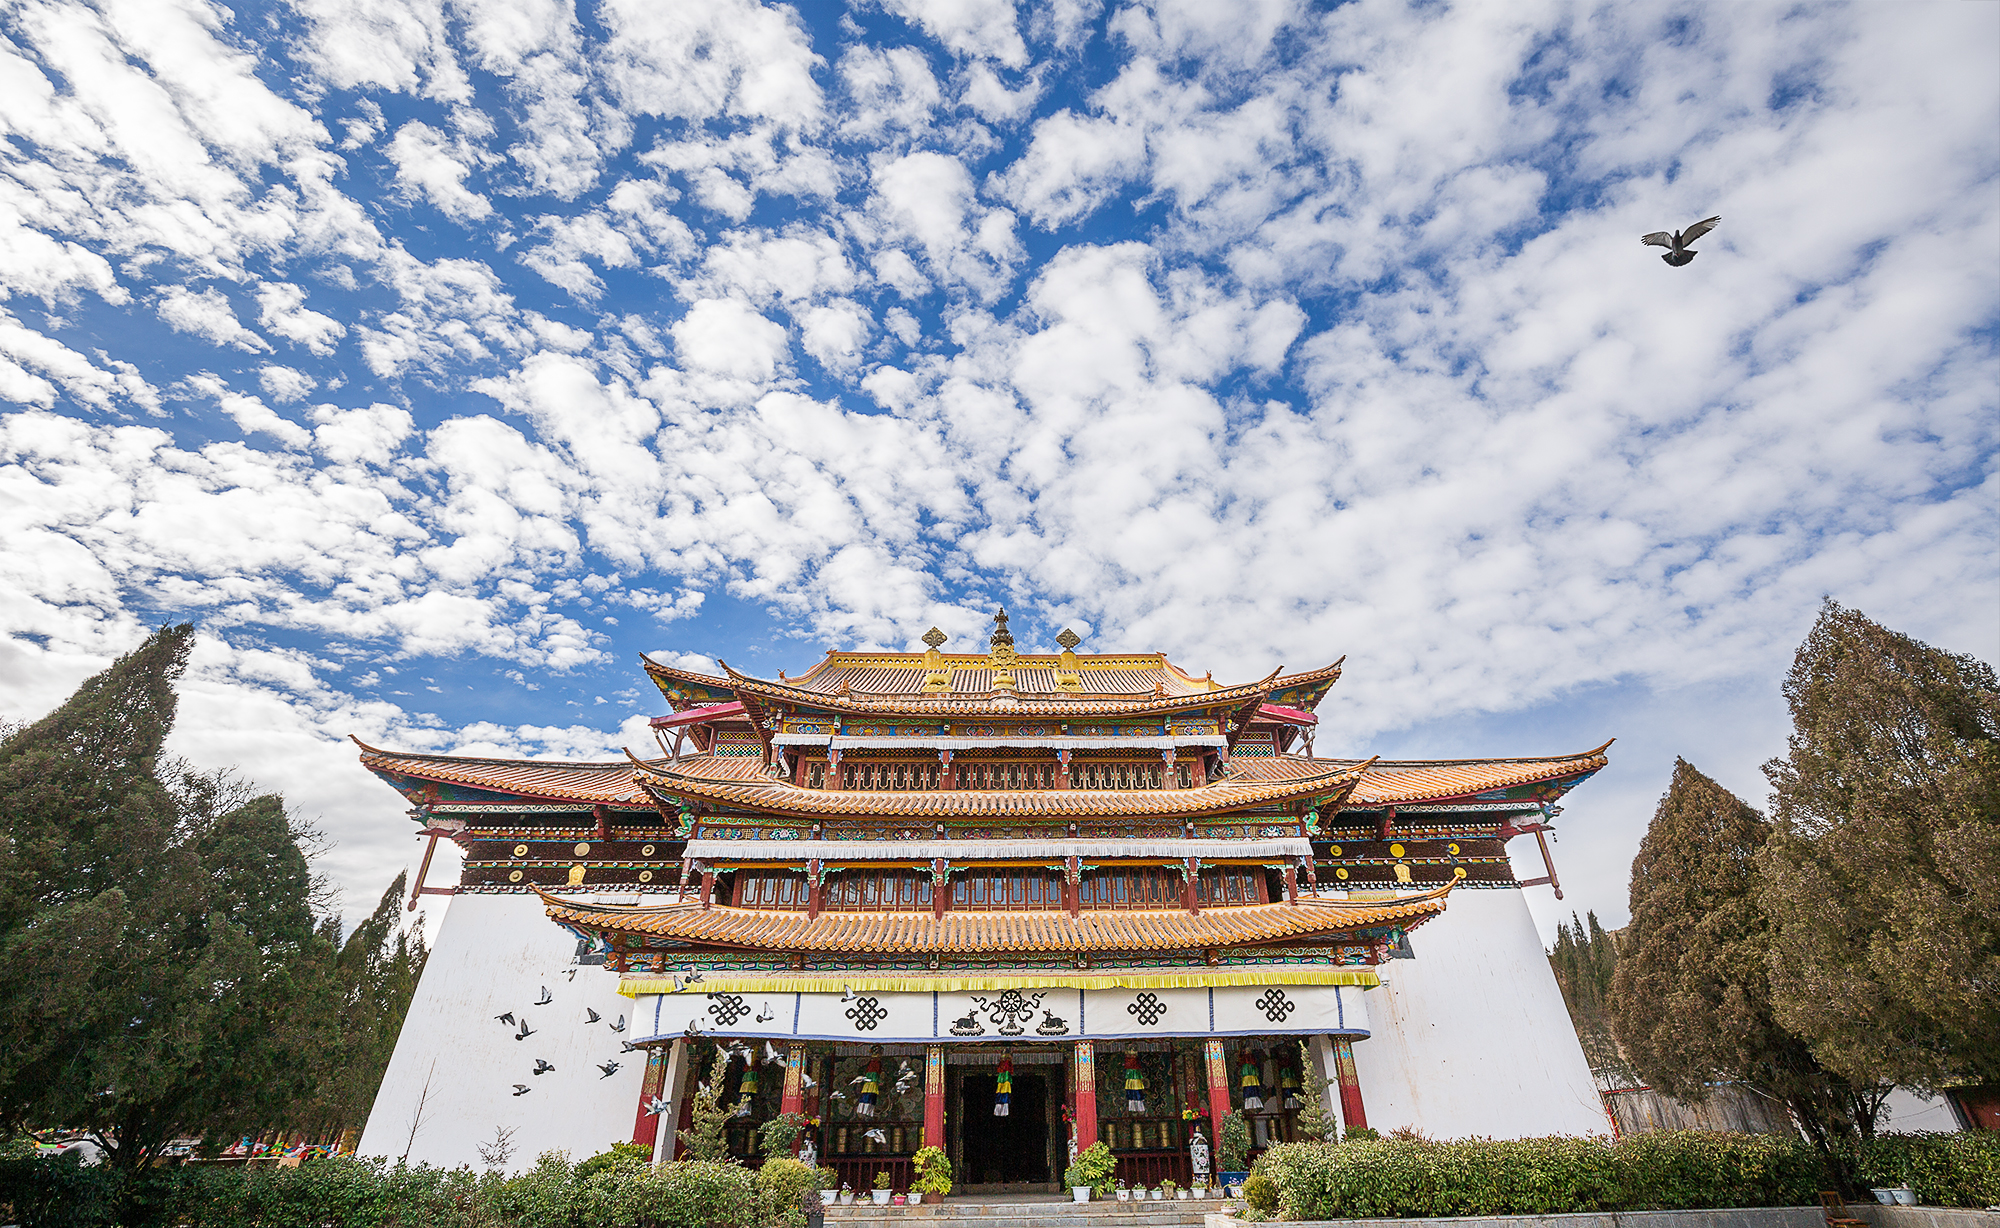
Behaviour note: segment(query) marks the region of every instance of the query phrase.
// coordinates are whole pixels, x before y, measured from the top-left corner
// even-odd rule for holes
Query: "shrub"
[[[584,1160],[576,1166],[575,1175],[581,1179],[587,1179],[601,1172],[617,1169],[636,1170],[650,1165],[652,1148],[643,1144],[628,1142],[614,1142],[608,1149]]]
[[[113,1224],[120,1184],[117,1173],[104,1167],[83,1167],[76,1158],[43,1158],[32,1154],[0,1160],[0,1205],[11,1212],[12,1220],[25,1228],[71,1228],[93,1228]]]
[[[633,1221],[644,1228],[757,1228],[758,1197],[752,1174],[741,1165],[692,1159],[663,1165],[638,1183],[632,1205]]]
[[[1277,1187],[1261,1169],[1253,1168],[1243,1187],[1243,1199],[1251,1209],[1269,1215],[1279,1212],[1279,1201]]]
[[[759,1218],[764,1225],[803,1225],[806,1201],[818,1202],[817,1192],[821,1188],[819,1171],[794,1158],[774,1157],[765,1161],[754,1177],[758,1195]]]
[[[1907,1185],[1917,1191],[1920,1201],[1939,1206],[1978,1207],[2000,1204],[2000,1135],[1989,1131],[1967,1131],[1947,1134],[1929,1133],[1878,1136],[1854,1149],[1850,1163],[1857,1182],[1870,1187]]]

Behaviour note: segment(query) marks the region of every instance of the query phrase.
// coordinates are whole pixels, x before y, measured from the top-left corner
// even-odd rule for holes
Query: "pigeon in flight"
[[[564,970],[565,974],[572,983],[578,970],[573,967]]]
[[[703,979],[701,972],[693,966],[689,966],[687,970],[684,978],[687,984],[693,984],[700,983]]]
[[[535,1030],[529,1028],[525,1020],[523,1018],[519,1023],[519,1030],[514,1038],[518,1041],[522,1040],[531,1035],[535,1034]]]
[[[809,1089],[817,1086],[817,1081],[809,1075],[802,1074],[802,1082],[804,1088]]]
[[[517,1084],[513,1085],[516,1090],[512,1094],[515,1098],[529,1093],[531,1089],[528,1085]]]
[[[626,1027],[625,1017],[621,1014],[618,1018],[616,1022],[610,1025],[611,1030],[622,1033]]]
[[[552,1002],[553,998],[546,986],[541,986],[541,997],[533,1004],[538,1006],[548,1004]]]
[[[842,995],[839,1000],[843,1002],[848,1002],[853,1001],[855,996],[852,991],[850,986],[843,984],[842,989]]]
[[[886,1143],[887,1139],[885,1131],[879,1127],[868,1129],[864,1133],[864,1137],[879,1143]]]
[[[513,1013],[510,1011],[494,1017],[498,1021],[510,1026],[514,1025],[516,1021]]]
[[[640,1046],[630,1041],[621,1041],[621,1053],[630,1053],[638,1050]]]
[[[556,1068],[542,1059],[536,1059],[535,1067],[532,1073],[537,1076],[554,1070]]]
[[[761,1012],[755,1016],[755,1022],[767,1022],[775,1017],[767,1000],[762,1005]]]
[[[666,1098],[656,1095],[646,1103],[646,1112],[651,1115],[658,1116],[671,1108],[671,1104]]]
[[[601,1020],[601,1015],[593,1009],[586,1007],[587,1020],[587,1024],[595,1024]]]
[[[772,1043],[767,1040],[765,1044],[765,1064],[780,1064],[785,1060],[783,1055],[778,1051]]]
[[[1712,230],[1722,218],[1718,215],[1692,224],[1683,231],[1675,232],[1660,231],[1642,235],[1641,244],[1664,247],[1670,249],[1662,258],[1669,266],[1678,267],[1688,264],[1698,253],[1688,246]]]
[[[622,1064],[613,1059],[597,1066],[603,1073],[600,1078],[608,1078],[614,1075]]]

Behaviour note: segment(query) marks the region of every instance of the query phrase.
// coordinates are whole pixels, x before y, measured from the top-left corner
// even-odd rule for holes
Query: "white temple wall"
[[[1608,1119],[1520,889],[1454,890],[1443,915],[1426,923],[1409,937],[1416,958],[1379,965],[1384,984],[1366,994],[1373,1036],[1353,1046],[1367,1124],[1383,1133],[1410,1125],[1437,1139],[1485,1136],[1500,1138],[1609,1133]]]
[[[360,1155],[407,1159],[447,1167],[485,1168],[475,1148],[494,1139],[496,1128],[514,1129],[510,1172],[531,1166],[542,1151],[564,1150],[578,1160],[631,1137],[645,1065],[645,1052],[621,1053],[621,1041],[632,1037],[633,1002],[617,993],[619,977],[601,966],[573,966],[576,938],[547,918],[536,896],[460,894],[449,905],[359,1145]],[[493,1018],[510,1011],[535,1033],[517,1042],[516,1028]],[[532,1072],[538,1057],[556,1068],[537,1077]],[[610,1060],[620,1065],[608,1078],[598,1066]],[[622,1034],[610,1028],[622,1014],[628,1026]],[[545,986],[553,1001],[533,1006]],[[585,1009],[596,1009],[602,1020],[590,1024]],[[530,1087],[528,1094],[515,1096],[516,1083]]]

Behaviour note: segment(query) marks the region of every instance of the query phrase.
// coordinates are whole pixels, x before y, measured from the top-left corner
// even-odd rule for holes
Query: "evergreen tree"
[[[1829,600],[1796,657],[1783,689],[1795,723],[1787,757],[1765,765],[1775,791],[1776,834],[1760,858],[1778,931],[1770,963],[1776,1018],[1808,1040],[1819,1061],[1857,1081],[1883,1079],[1933,1089],[1959,1081],[2000,1082],[2000,691],[1992,667],[1897,634]]]
[[[1615,936],[1603,930],[1593,911],[1580,921],[1573,912],[1570,922],[1559,922],[1557,940],[1548,957],[1592,1073],[1611,1086],[1630,1086],[1638,1081],[1618,1046],[1612,1030],[1610,1011],[1618,956]]]
[[[338,947],[335,971],[339,1036],[319,1054],[317,1092],[295,1117],[300,1127],[316,1137],[334,1139],[345,1129],[364,1126],[397,1040],[428,954],[420,927],[405,932],[398,923],[408,875],[404,871],[387,889],[374,912],[341,942],[342,918],[329,916],[319,929],[326,947]]]
[[[1773,1015],[1767,969],[1773,935],[1758,898],[1763,894],[1754,859],[1769,837],[1770,824],[1754,810],[1683,760],[1679,761],[1634,862],[1630,890],[1631,920],[1613,978],[1611,1021],[1615,1037],[1641,1079],[1676,1099],[1700,1103],[1716,1080],[1738,1081],[1784,1104],[1805,1134],[1831,1164],[1833,1141],[1870,1133],[1883,1090],[1856,1087],[1817,1064],[1804,1041],[1781,1026]]]
[[[179,1132],[207,1132],[212,1138],[277,1123],[310,1082],[305,1053],[323,1011],[321,957],[313,932],[311,875],[280,798],[254,796],[224,775],[200,775],[158,759],[176,711],[173,686],[184,668],[193,628],[165,627],[49,714],[0,741],[0,1108],[0,1120],[11,1126],[64,1124],[93,1131],[118,1165],[139,1166]]]

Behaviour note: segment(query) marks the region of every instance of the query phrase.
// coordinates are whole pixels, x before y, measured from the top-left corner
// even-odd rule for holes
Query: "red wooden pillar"
[[[1065,895],[1065,904],[1070,916],[1077,917],[1080,913],[1081,878],[1082,868],[1080,858],[1072,856],[1066,860],[1064,875]]]
[[[1297,868],[1295,864],[1288,864],[1283,870],[1287,903],[1296,905],[1298,896]]]
[[[714,889],[715,873],[712,868],[703,868],[702,873],[701,904],[702,909],[707,910],[712,907],[714,899]]]
[[[1183,905],[1190,914],[1199,914],[1199,859],[1189,858],[1185,860],[1184,874]]]
[[[1093,1041],[1083,1040],[1075,1042],[1073,1063],[1072,1084],[1074,1095],[1074,1122],[1077,1148],[1080,1152],[1098,1141],[1096,1084]]]
[[[939,754],[941,766],[939,785],[940,789],[952,790],[958,788],[955,764],[952,750],[941,750]]]
[[[1068,749],[1058,750],[1055,778],[1055,788],[1065,790],[1072,788],[1070,772],[1071,753]]]
[[[1231,1111],[1231,1103],[1224,1041],[1211,1039],[1204,1042],[1204,1051],[1207,1079],[1207,1087],[1212,1136],[1211,1143],[1216,1148],[1217,1166],[1216,1171],[1220,1172],[1220,1143],[1225,1122]]]
[[[670,1048],[654,1048],[647,1051],[646,1065],[639,1096],[632,1141],[649,1147],[653,1145],[658,1129],[658,1115],[652,1108],[665,1093],[664,1086]]]
[[[842,752],[837,748],[829,749],[827,774],[825,788],[829,790],[841,790],[843,786],[841,780],[841,764]]]
[[[933,912],[934,920],[941,919],[946,910],[950,892],[949,867],[945,859],[933,859],[931,867],[933,894]]]
[[[809,918],[816,918],[823,906],[823,887],[824,871],[822,862],[814,858],[808,861],[806,871],[808,879],[808,896],[807,901]]]
[[[945,1125],[945,1051],[943,1045],[929,1045],[926,1053],[923,1138],[924,1146],[946,1148]]]
[[[1339,1090],[1342,1117],[1345,1130],[1350,1130],[1367,1125],[1350,1036],[1334,1036],[1333,1044],[1335,1075]]]
[[[804,1113],[804,1091],[803,1080],[806,1051],[804,1045],[795,1043],[788,1047],[785,1062],[785,1078],[783,1086],[780,1110],[783,1114]]]

